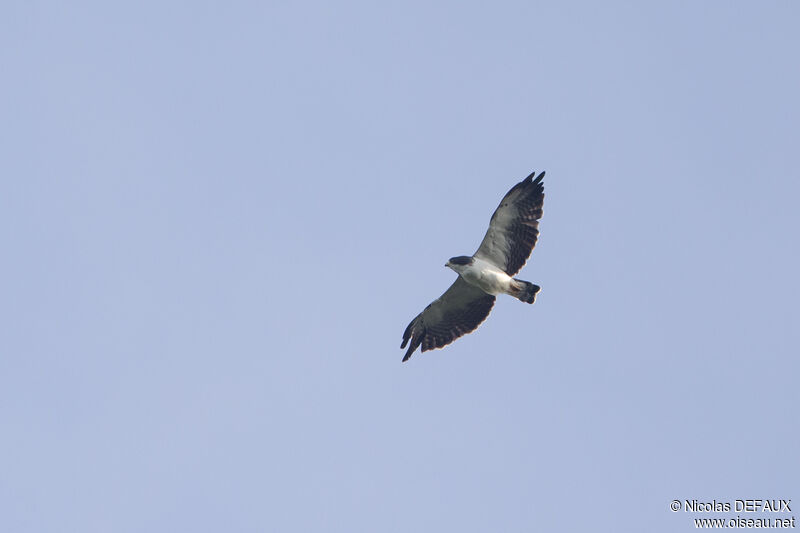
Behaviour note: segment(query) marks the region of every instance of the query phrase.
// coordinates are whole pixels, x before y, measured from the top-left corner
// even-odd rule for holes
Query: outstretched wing
[[[460,276],[443,295],[427,306],[418,316],[413,319],[404,332],[401,348],[405,348],[406,344],[411,341],[403,360],[407,361],[421,343],[421,352],[444,347],[458,338],[475,330],[488,317],[496,298],[465,282]]]
[[[514,186],[504,197],[490,220],[490,225],[484,238],[474,256],[488,261],[502,269],[510,276],[515,275],[526,263],[538,239],[538,222],[541,217],[544,195],[543,179],[545,171],[534,179],[535,171],[521,182]]]

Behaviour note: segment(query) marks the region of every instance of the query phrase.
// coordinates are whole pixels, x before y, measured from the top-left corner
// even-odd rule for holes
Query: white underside
[[[460,268],[459,272],[464,280],[470,284],[479,288],[485,292],[494,295],[507,293],[514,279],[492,264],[481,259],[475,258],[472,264]]]

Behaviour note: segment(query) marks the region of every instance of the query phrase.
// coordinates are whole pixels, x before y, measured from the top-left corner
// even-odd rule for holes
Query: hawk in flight
[[[458,273],[458,278],[443,295],[434,301],[412,320],[403,334],[401,349],[410,344],[402,361],[407,361],[421,344],[421,352],[444,347],[458,338],[475,330],[488,316],[495,302],[496,294],[508,294],[526,303],[532,304],[540,290],[540,286],[513,277],[526,263],[538,239],[538,222],[541,217],[544,195],[543,172],[536,177],[534,172],[511,189],[504,197],[491,218],[489,228],[478,249],[472,256],[451,257],[445,265]]]

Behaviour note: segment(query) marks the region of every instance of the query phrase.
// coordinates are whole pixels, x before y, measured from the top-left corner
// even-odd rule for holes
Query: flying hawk
[[[413,319],[404,332],[401,349],[411,342],[403,360],[407,361],[421,344],[421,352],[444,347],[458,338],[475,330],[488,316],[495,302],[496,294],[508,294],[526,303],[532,304],[540,290],[540,286],[513,277],[526,263],[538,239],[538,222],[542,215],[544,192],[543,182],[544,172],[534,179],[535,171],[511,189],[504,197],[491,218],[489,228],[474,256],[459,256],[450,258],[445,265],[460,275],[444,294],[429,305]]]

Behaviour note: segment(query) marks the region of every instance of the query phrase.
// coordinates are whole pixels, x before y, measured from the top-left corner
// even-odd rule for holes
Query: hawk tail
[[[537,285],[530,282],[514,278],[508,292],[507,293],[525,303],[533,304],[537,295],[541,288]]]

